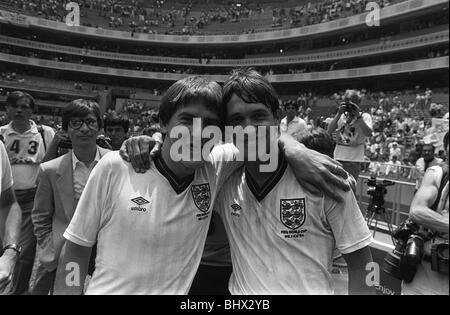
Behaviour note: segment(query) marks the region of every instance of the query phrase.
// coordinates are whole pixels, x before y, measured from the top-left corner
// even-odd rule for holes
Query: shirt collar
[[[80,163],[84,164],[83,162],[79,161],[75,154],[73,150],[71,150],[72,157],[72,161],[73,171],[75,171],[77,164]],[[98,148],[97,146],[97,148],[96,155],[94,161],[92,163],[97,163],[100,159],[100,154]],[[94,164],[90,164],[92,165]]]
[[[289,123],[293,122],[297,122],[299,121],[299,117],[296,115]],[[288,124],[287,123],[287,117],[286,115],[283,119],[284,123]]]

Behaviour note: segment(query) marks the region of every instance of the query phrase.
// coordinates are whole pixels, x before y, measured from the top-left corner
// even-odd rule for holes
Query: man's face
[[[176,138],[171,138],[170,135],[173,128],[180,127],[184,127],[183,130],[189,130],[189,137],[190,158],[188,161],[184,160],[179,161],[186,167],[194,170],[200,167],[205,163],[203,154],[201,154],[203,150],[203,146],[212,139],[212,135],[203,138],[202,134],[198,134],[196,127],[194,130],[194,118],[201,121],[200,131],[203,131],[206,126],[220,126],[220,118],[218,114],[200,103],[192,103],[177,110],[173,115],[167,125],[163,125],[162,128],[167,133],[164,142],[163,150],[165,147],[170,149],[174,143],[181,140],[181,135],[177,135],[177,132],[174,132]],[[193,155],[199,151],[201,156],[200,161],[193,158],[197,155]],[[170,157],[174,160],[177,160],[173,157]],[[197,131],[197,135],[193,133]],[[197,147],[199,143],[201,147]]]
[[[248,126],[258,127],[263,126],[267,127],[264,135],[256,134],[256,143],[258,143],[258,137],[263,136],[265,137],[266,148],[270,148],[270,127],[279,125],[278,121],[274,116],[268,107],[261,103],[247,103],[234,94],[226,106],[227,106],[227,125],[234,126],[240,126],[244,128]],[[245,150],[244,154],[246,161],[248,157],[248,151],[249,145],[247,137],[245,137],[244,146]],[[252,149],[257,151],[257,146],[253,146]]]
[[[96,116],[94,114],[90,114],[83,117],[74,117],[69,120],[68,128],[67,133],[72,143],[72,147],[75,149],[78,147],[95,146],[97,137],[99,133],[99,128]]]
[[[122,125],[108,125],[105,129],[105,135],[111,139],[113,147],[120,147],[123,142],[124,142],[127,136],[127,135]]]
[[[434,156],[434,149],[432,145],[424,145],[423,148],[422,155],[425,161],[429,162],[429,161],[433,160]]]
[[[286,114],[289,118],[293,118],[297,114],[297,110],[296,106],[292,105],[288,105],[285,107],[286,113]]]
[[[11,104],[6,107],[9,118],[14,121],[27,121],[31,118],[32,112],[30,99],[26,97],[19,99],[15,104]]]

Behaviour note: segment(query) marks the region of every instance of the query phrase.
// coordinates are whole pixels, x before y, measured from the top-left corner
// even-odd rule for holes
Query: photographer
[[[357,182],[360,171],[360,163],[365,162],[364,155],[364,148],[365,138],[372,134],[372,119],[369,113],[361,113],[359,106],[361,99],[359,93],[355,90],[347,90],[344,96],[344,102],[340,104],[337,114],[328,126],[328,133],[334,134],[334,138],[337,144],[334,153],[334,158],[342,163],[345,170],[353,176]]]
[[[413,281],[409,283],[403,282],[402,287],[402,294],[449,294],[448,257],[449,225],[449,196],[448,165],[442,166],[432,166],[426,172],[421,185],[414,198],[411,205],[410,216],[411,220],[427,229],[431,230],[435,235],[432,239],[425,242],[424,247],[424,256],[418,267]],[[449,133],[447,132],[444,138],[444,146],[448,157],[449,143]],[[445,258],[440,260],[436,253],[440,252],[439,248],[443,249]],[[433,250],[437,247],[437,251]]]

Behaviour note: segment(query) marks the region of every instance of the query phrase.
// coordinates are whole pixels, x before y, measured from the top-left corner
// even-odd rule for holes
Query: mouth
[[[84,141],[88,140],[91,140],[92,138],[92,136],[79,136],[77,137],[81,140],[86,140]]]

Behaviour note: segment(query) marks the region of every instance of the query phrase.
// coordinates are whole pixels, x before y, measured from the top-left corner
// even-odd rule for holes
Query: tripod
[[[397,244],[392,236],[393,234],[393,230],[389,215],[386,211],[385,207],[383,206],[376,205],[372,203],[368,205],[366,216],[365,218],[369,228],[375,220],[375,224],[373,232],[373,236],[375,239],[375,234],[377,230],[378,223],[381,219],[382,220],[387,224],[391,239],[392,239],[393,244]]]

